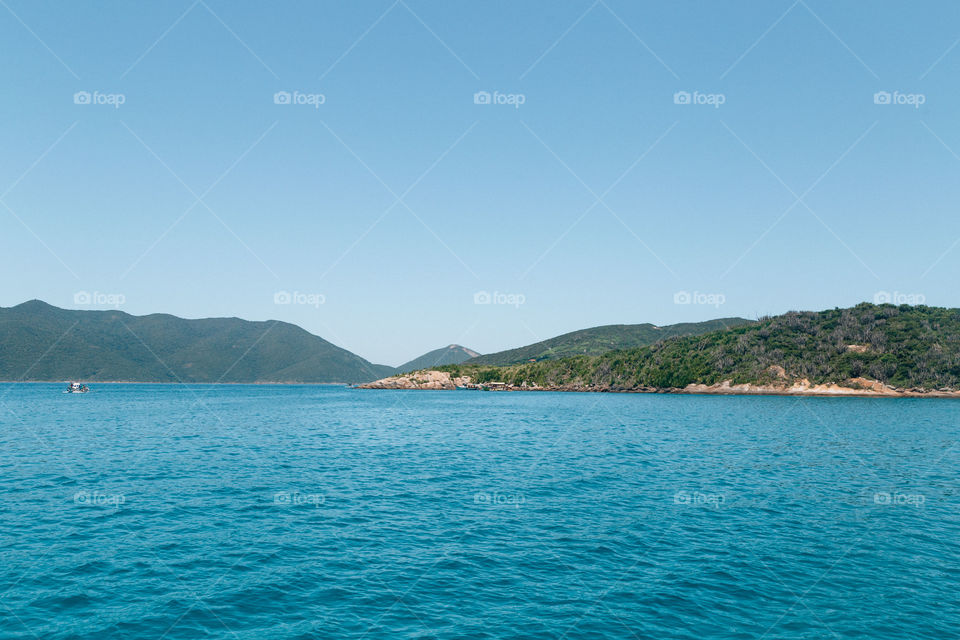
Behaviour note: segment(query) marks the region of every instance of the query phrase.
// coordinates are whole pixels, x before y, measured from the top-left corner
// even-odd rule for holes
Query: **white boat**
[[[85,393],[89,391],[89,388],[85,385],[81,383],[77,382],[69,382],[67,390],[63,393]]]

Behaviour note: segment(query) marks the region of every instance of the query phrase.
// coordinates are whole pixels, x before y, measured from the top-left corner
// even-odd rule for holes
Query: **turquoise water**
[[[0,385],[0,638],[86,639],[481,638],[955,638],[960,624],[958,403],[950,400],[715,397],[600,394],[358,391],[339,387],[98,385],[87,395],[63,395],[61,385]]]

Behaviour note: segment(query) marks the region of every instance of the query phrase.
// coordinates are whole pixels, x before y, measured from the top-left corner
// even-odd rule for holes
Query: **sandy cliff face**
[[[787,382],[767,385],[745,384],[733,384],[728,380],[714,385],[693,384],[686,386],[682,391],[688,393],[717,394],[767,394],[790,395],[886,395],[893,396],[902,395],[902,392],[876,381],[860,378],[847,381],[847,387],[835,383],[823,384],[813,384],[807,379],[794,380],[791,384]]]
[[[960,391],[947,390],[897,389],[876,380],[872,380],[860,377],[847,380],[843,383],[813,384],[807,379],[796,380],[791,383],[786,382],[768,385],[742,384],[733,385],[730,380],[714,385],[692,384],[678,391],[685,393],[700,394],[733,395],[737,394],[838,396],[925,397],[960,397]]]

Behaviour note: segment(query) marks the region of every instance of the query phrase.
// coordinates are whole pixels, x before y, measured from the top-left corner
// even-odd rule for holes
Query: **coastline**
[[[476,384],[467,376],[452,379],[447,372],[422,371],[417,378],[410,374],[389,377],[365,383],[329,382],[206,382],[95,380],[88,382],[95,385],[163,385],[179,386],[198,385],[221,386],[329,386],[365,390],[419,391],[438,391],[470,390],[520,392],[609,393],[733,396],[841,397],[894,398],[935,398],[960,399],[960,390],[944,389],[935,390],[894,388],[877,381],[862,379],[853,381],[860,386],[844,386],[836,383],[813,384],[803,379],[792,384],[733,384],[730,380],[711,385],[693,384],[683,387],[646,387],[620,388],[573,384],[557,385],[514,385],[495,382]],[[62,384],[64,380],[0,380],[0,384]]]
[[[369,390],[469,390],[523,392],[540,392],[544,391],[582,393],[637,393],[733,396],[855,397],[884,398],[947,398],[960,399],[960,390],[944,389],[935,390],[895,388],[875,380],[857,378],[845,381],[849,386],[836,383],[814,384],[804,378],[791,383],[757,384],[748,383],[734,384],[729,380],[715,384],[691,384],[684,387],[649,387],[619,388],[572,384],[562,385],[515,385],[498,382],[474,383],[469,376],[452,377],[448,372],[428,370],[397,376],[393,376],[372,382],[354,385],[353,388]]]

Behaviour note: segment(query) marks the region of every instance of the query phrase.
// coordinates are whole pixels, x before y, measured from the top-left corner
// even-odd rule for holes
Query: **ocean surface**
[[[602,394],[364,391],[332,386],[94,385],[88,395],[63,395],[63,384],[0,384],[0,639],[78,639],[537,638],[771,638],[948,638],[960,635],[960,401],[925,399],[722,397]]]

